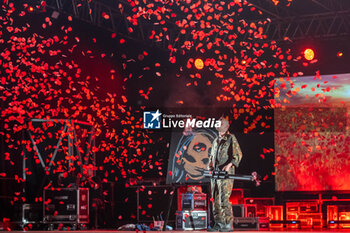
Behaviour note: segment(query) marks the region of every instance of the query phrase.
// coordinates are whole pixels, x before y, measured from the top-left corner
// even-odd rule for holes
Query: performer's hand
[[[234,164],[230,163],[226,165],[223,169],[223,171],[224,171],[228,172],[229,170],[233,165]]]

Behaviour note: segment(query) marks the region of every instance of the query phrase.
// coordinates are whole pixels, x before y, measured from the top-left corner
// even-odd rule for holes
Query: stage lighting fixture
[[[343,52],[338,52],[337,55],[337,57],[342,57],[343,56]]]
[[[244,65],[248,62],[246,60],[242,60],[241,63],[243,65]]]
[[[304,56],[306,60],[310,61],[314,59],[315,55],[314,51],[311,49],[309,48],[304,51]]]
[[[194,63],[196,68],[199,70],[203,69],[204,67],[204,63],[202,59],[198,58],[197,58]]]
[[[35,9],[31,6],[29,6],[28,9],[29,12],[33,12],[34,10]]]

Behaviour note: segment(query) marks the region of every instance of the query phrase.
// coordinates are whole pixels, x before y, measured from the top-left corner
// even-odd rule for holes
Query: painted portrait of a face
[[[217,134],[216,130],[210,129],[196,129],[189,134],[183,135],[178,142],[173,156],[171,170],[172,177],[172,181],[176,183],[180,182],[181,183],[196,182],[204,180],[203,172],[206,168],[209,161],[209,157],[212,143]]]

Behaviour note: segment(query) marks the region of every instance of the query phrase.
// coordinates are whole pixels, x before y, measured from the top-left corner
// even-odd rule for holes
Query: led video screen
[[[280,79],[276,81],[275,86],[276,93],[275,95],[276,101],[282,106],[275,108],[275,187],[276,191],[315,191],[338,190],[350,190],[350,136],[349,132],[350,94],[350,74],[337,74],[339,75],[309,76],[288,79]]]

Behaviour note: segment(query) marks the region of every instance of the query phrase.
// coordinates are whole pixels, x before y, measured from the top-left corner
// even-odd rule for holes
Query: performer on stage
[[[213,142],[210,155],[208,169],[211,170],[221,170],[226,171],[230,174],[235,174],[235,168],[238,167],[242,157],[242,153],[237,140],[235,136],[228,131],[230,125],[229,124],[228,120],[222,117],[221,119],[221,124],[220,128],[217,128],[219,135]],[[213,204],[214,226],[207,231],[213,231],[227,232],[232,231],[233,218],[232,207],[229,201],[233,186],[233,180],[229,179],[211,179],[211,195],[214,200]]]

